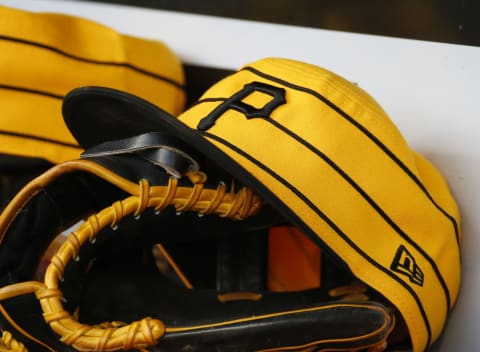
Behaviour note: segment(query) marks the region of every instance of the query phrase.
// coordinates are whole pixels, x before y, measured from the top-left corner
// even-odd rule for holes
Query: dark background
[[[480,0],[274,0],[207,0],[95,0],[90,1],[130,5],[167,10],[234,18],[311,27],[406,38],[476,46],[480,46]]]

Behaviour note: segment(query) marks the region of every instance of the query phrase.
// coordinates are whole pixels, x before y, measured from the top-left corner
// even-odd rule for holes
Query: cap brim
[[[273,196],[271,192],[236,162],[205,139],[202,135],[159,107],[134,95],[111,88],[88,86],[74,89],[66,95],[63,103],[62,110],[65,122],[74,137],[83,148],[87,149],[105,142],[131,137],[150,132],[163,132],[177,138],[186,144],[187,152],[193,153],[196,158],[199,153],[254,190],[266,200],[272,202],[289,219],[298,226],[302,227],[293,213]]]
[[[89,86],[75,89],[68,93],[64,99],[62,107],[62,113],[66,124],[73,136],[82,147],[86,149],[107,141],[122,139],[149,132],[162,132],[162,126],[161,122],[164,118],[175,119],[170,114],[158,107],[138,97],[125,92],[109,88]]]
[[[199,134],[196,130],[192,129],[167,112],[151,103],[127,92],[105,87],[88,86],[74,89],[65,96],[62,108],[63,116],[66,124],[72,134],[82,148],[88,149],[103,143],[131,137],[150,132],[162,132],[178,139],[180,143],[192,157],[197,158],[202,155],[225,171],[229,173],[267,199],[271,199],[272,195],[249,173],[242,168],[232,159],[218,149]]]

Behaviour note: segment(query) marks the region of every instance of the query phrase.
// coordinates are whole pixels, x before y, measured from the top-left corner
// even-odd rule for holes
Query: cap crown
[[[254,62],[216,84],[204,94],[197,104],[181,115],[179,120],[197,131],[221,153],[222,161],[233,160],[228,170],[233,171],[237,165],[253,177],[253,187],[298,226],[323,246],[327,246],[341,258],[358,278],[380,292],[399,310],[406,322],[416,351],[423,350],[438,338],[457,296],[460,282],[460,233],[458,208],[443,177],[429,162],[410,148],[395,125],[375,100],[360,88],[335,74],[315,66],[290,60],[270,58]]]

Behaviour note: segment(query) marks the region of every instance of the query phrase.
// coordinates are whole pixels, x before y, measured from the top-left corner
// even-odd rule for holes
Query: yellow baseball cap
[[[97,131],[104,131],[110,116],[117,115],[116,124],[125,130],[133,119],[142,121],[135,132],[163,131],[177,137],[215,162],[251,188],[295,226],[328,252],[333,252],[356,277],[383,295],[399,312],[406,323],[414,351],[423,351],[438,339],[457,298],[460,282],[460,248],[461,234],[458,208],[445,180],[432,164],[409,147],[398,129],[375,100],[356,85],[329,71],[303,62],[277,58],[267,58],[247,65],[209,88],[196,104],[176,118],[147,102],[123,93],[97,88],[86,88],[70,92],[64,103],[65,120],[81,143],[89,146],[102,142],[102,137],[89,136],[87,126],[95,125]]]
[[[96,85],[118,89],[134,94],[152,102],[172,114],[178,114],[183,110],[185,102],[183,66],[176,56],[164,43],[120,34],[112,29],[86,19],[60,14],[34,13],[0,6],[0,100],[0,154],[39,158],[55,163],[78,157],[82,150],[63,123],[61,108],[64,95],[74,88],[87,85]]]

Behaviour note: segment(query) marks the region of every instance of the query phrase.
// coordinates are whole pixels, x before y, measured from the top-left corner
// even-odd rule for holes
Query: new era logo
[[[407,250],[405,246],[401,245],[397,250],[396,254],[390,268],[396,272],[407,276],[411,282],[420,286],[423,286],[424,279],[424,275],[422,271],[416,262],[412,254]]]

